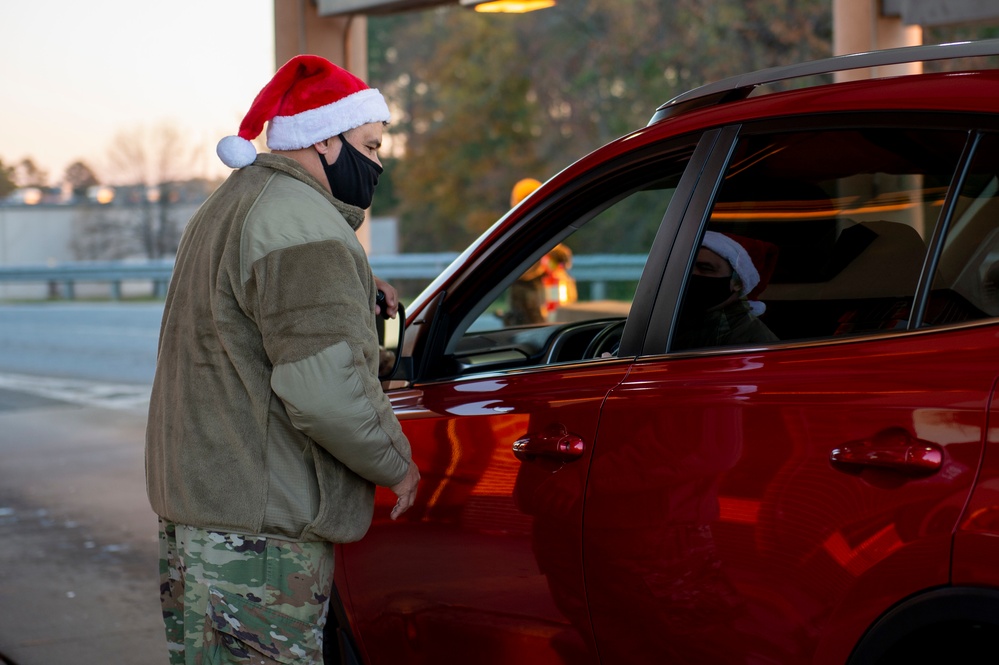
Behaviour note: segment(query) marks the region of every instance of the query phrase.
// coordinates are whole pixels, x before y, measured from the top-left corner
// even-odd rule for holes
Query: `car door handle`
[[[539,457],[561,461],[570,461],[578,459],[583,455],[585,446],[582,438],[569,432],[563,425],[558,424],[550,426],[541,432],[527,434],[513,443],[513,454],[522,461],[529,461]]]
[[[829,459],[836,465],[843,465],[849,467],[872,467],[896,470],[909,475],[920,475],[934,473],[942,467],[943,459],[943,449],[938,445],[912,436],[902,427],[886,429],[870,438],[845,444],[832,450]]]

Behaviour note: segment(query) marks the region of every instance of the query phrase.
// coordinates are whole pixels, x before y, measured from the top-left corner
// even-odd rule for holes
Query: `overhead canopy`
[[[882,15],[888,17],[900,17],[905,25],[938,26],[984,21],[992,23],[999,23],[999,4],[992,0],[881,0]],[[383,14],[426,9],[443,5],[456,5],[459,0],[316,0],[319,16],[331,16],[353,14]]]
[[[905,25],[920,25],[926,27],[951,25],[983,21],[993,23],[999,22],[999,4],[992,0],[882,0],[882,15],[888,17],[900,17]]]
[[[360,13],[367,14],[383,14],[414,10],[426,9],[437,6],[449,4],[457,4],[458,0],[317,0],[318,14],[322,16],[331,16]]]

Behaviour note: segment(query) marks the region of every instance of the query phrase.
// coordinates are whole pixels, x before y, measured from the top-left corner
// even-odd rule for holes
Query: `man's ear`
[[[339,154],[339,147],[340,140],[338,136],[333,136],[323,141],[313,144],[313,146],[317,152],[325,157],[329,163],[332,163]]]

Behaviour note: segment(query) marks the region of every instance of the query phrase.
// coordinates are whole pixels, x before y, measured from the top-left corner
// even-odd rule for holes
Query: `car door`
[[[971,245],[942,261],[934,250],[961,225],[951,224],[961,184],[970,182],[961,167],[977,142],[969,128],[915,118],[885,128],[880,119],[839,117],[743,126],[731,147],[732,156],[717,183],[702,178],[700,192],[712,205],[687,211],[652,315],[646,351],[605,402],[592,455],[583,522],[583,561],[595,642],[604,662],[717,662],[842,663],[878,615],[908,596],[949,582],[952,537],[980,464],[988,399],[999,368],[995,359],[995,328],[986,304],[944,269],[965,265],[974,252]],[[741,242],[758,269],[760,285],[742,301],[757,327],[765,325],[773,336],[688,335],[684,330],[692,269],[710,231]],[[709,308],[694,319],[742,331],[743,309],[723,315]],[[963,217],[988,220],[986,208],[965,203]],[[987,177],[964,200],[991,198]]]
[[[992,157],[999,148],[999,134],[984,131],[979,140],[960,199],[946,237],[934,283],[935,292],[951,286],[989,317],[999,316],[999,202],[994,194],[999,188],[999,173]],[[999,373],[994,364],[995,348],[984,349],[979,358],[982,369],[992,368],[997,374],[990,400],[986,441],[987,447],[974,491],[967,504],[955,540],[952,578],[955,585],[972,585],[994,589],[999,587],[999,572],[992,563],[999,551],[996,541],[999,534],[999,446],[997,426],[999,419],[999,396],[995,387],[999,382]],[[983,345],[989,344],[995,329],[987,325],[977,333],[983,337]]]
[[[364,540],[340,549],[338,586],[351,615],[352,627],[368,664],[433,662],[526,663],[597,662],[583,582],[581,547],[582,498],[602,404],[607,394],[627,375],[644,327],[666,260],[658,248],[671,246],[670,231],[657,238],[664,217],[681,216],[697,175],[686,176],[686,165],[712,144],[689,137],[675,144],[621,157],[573,180],[573,185],[522,211],[523,221],[501,229],[487,241],[488,256],[471,257],[453,275],[429,313],[414,315],[416,366],[424,378],[390,394],[423,476],[416,505],[395,523],[386,518],[395,497],[379,488],[374,522]],[[548,250],[570,248],[578,292],[575,301],[557,302],[541,321],[526,325],[505,323],[516,290]]]

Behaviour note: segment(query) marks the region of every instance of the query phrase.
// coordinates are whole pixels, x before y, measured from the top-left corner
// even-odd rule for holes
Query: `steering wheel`
[[[607,325],[596,334],[587,346],[583,356],[584,359],[593,358],[599,358],[605,352],[615,352],[616,347],[620,341],[626,320],[618,320]]]

